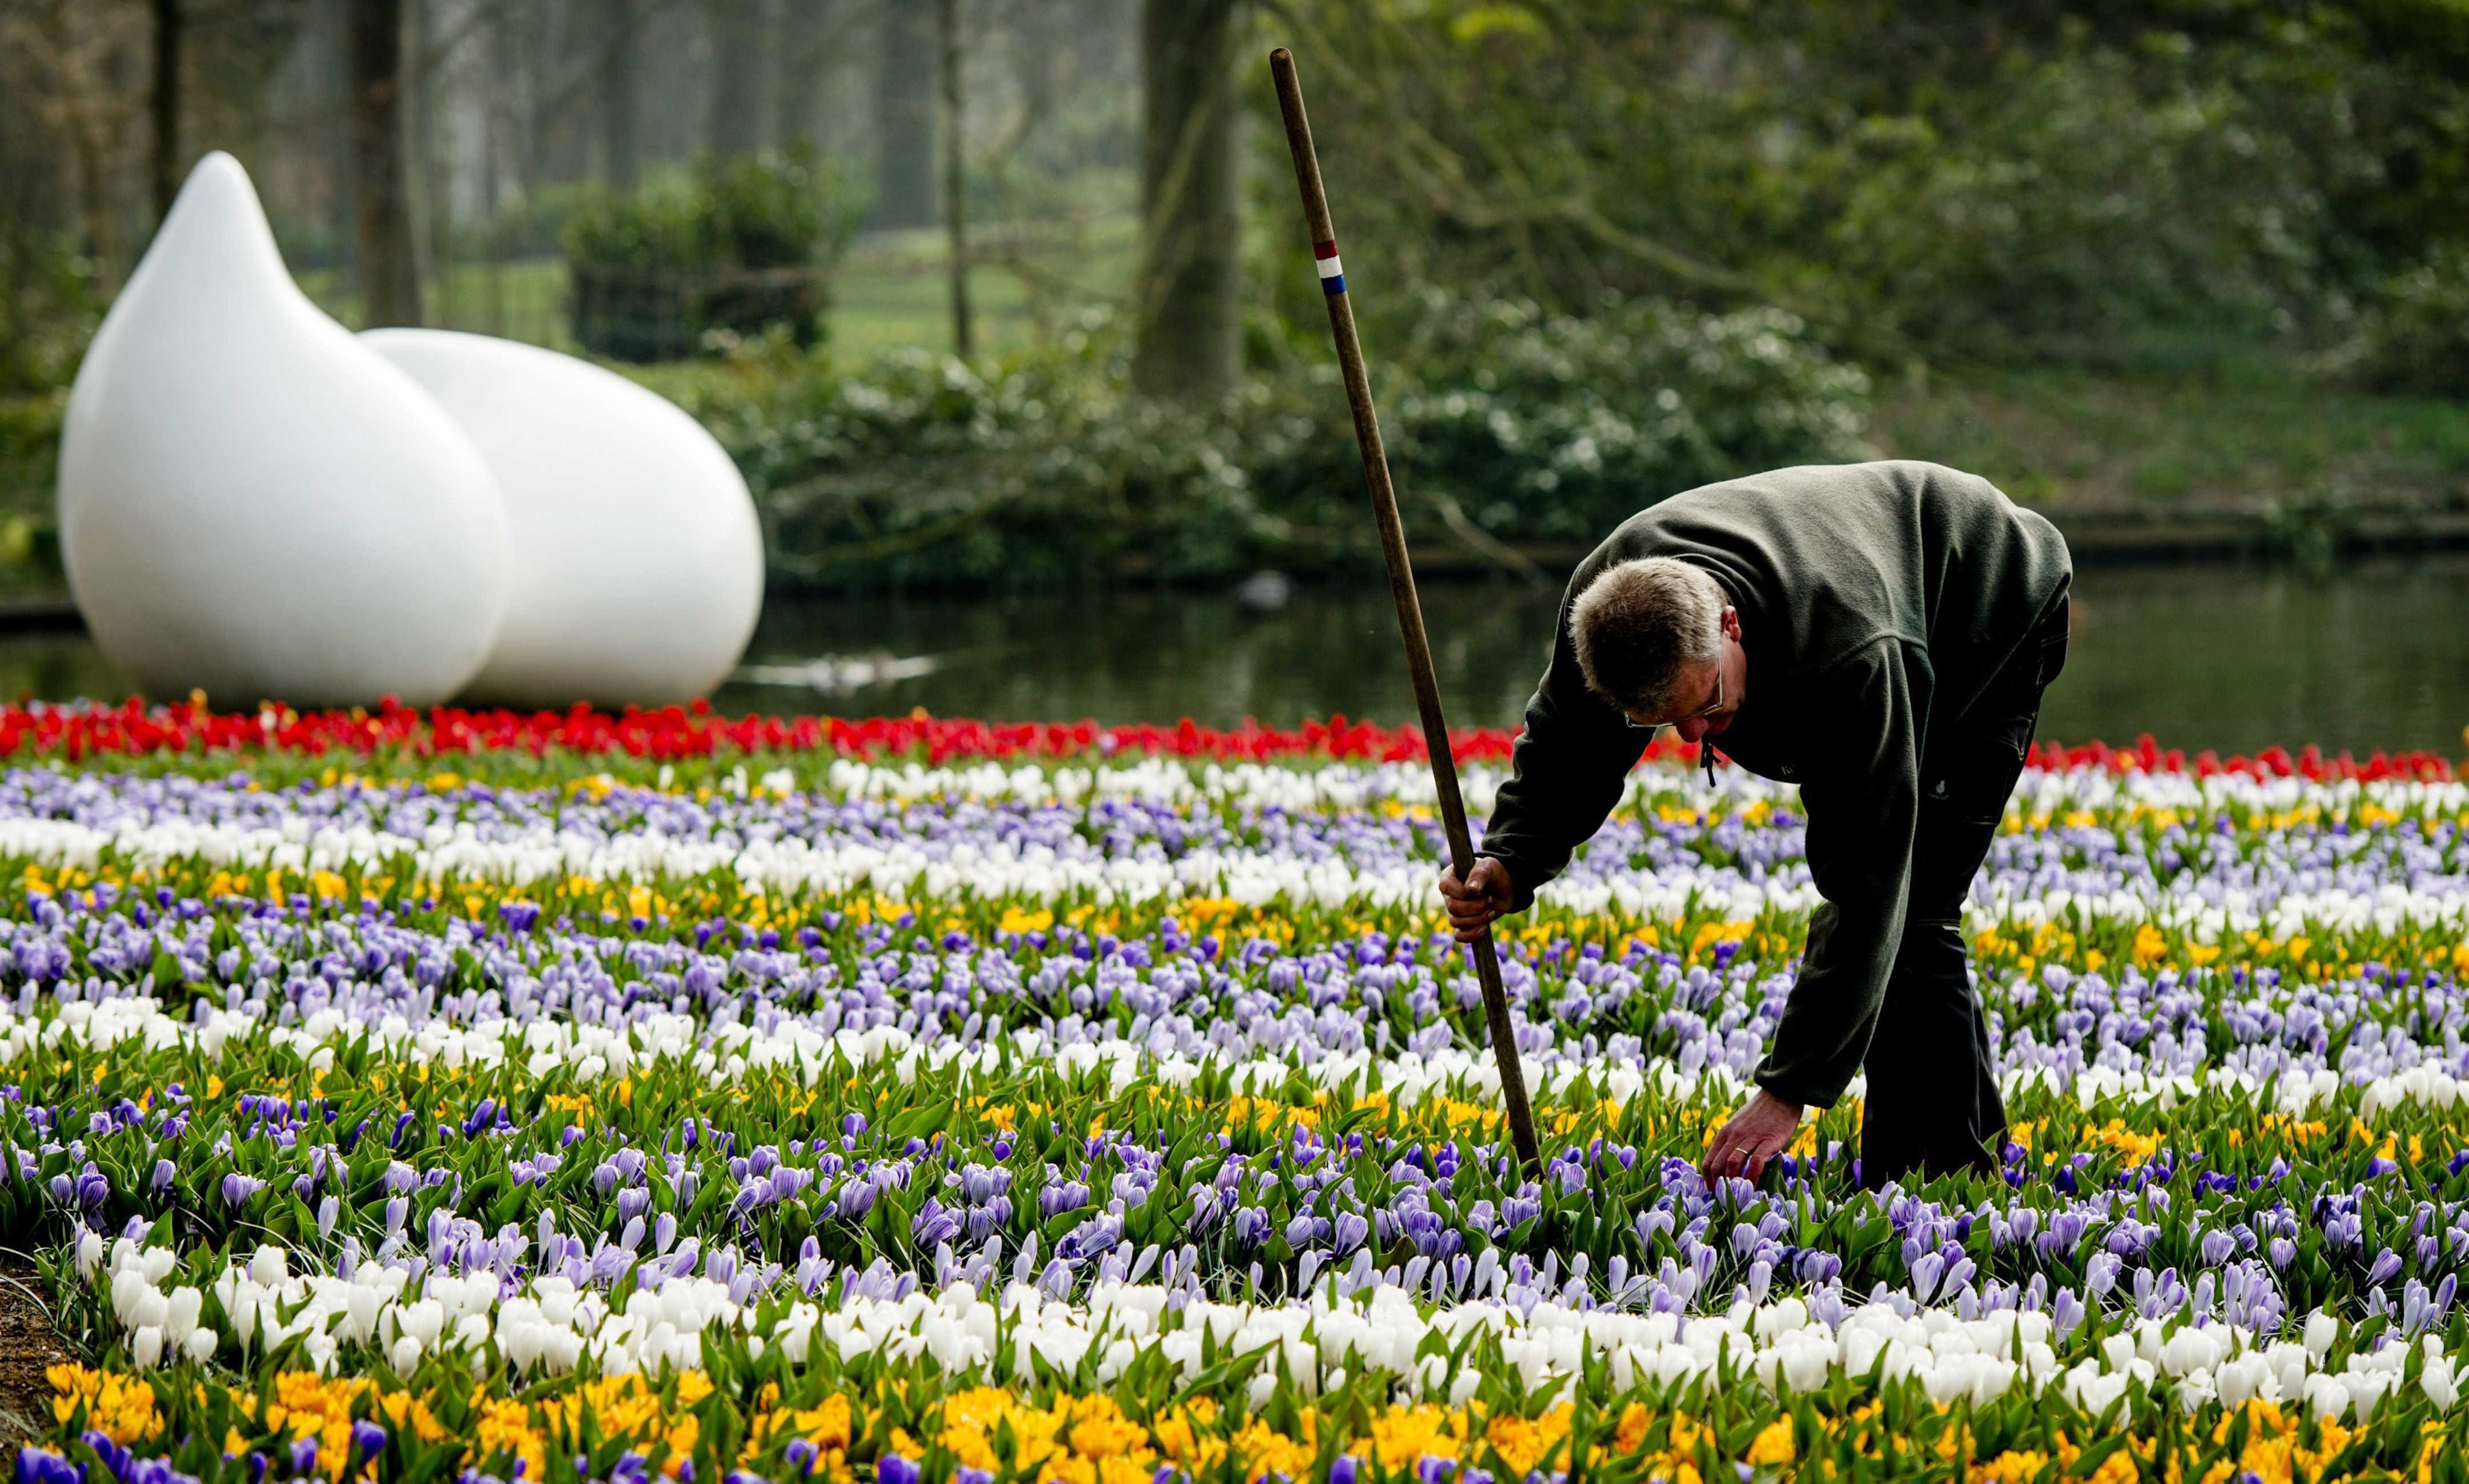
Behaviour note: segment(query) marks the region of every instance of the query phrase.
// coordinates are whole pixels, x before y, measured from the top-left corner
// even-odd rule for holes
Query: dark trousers
[[[1924,770],[1903,935],[1866,1059],[1860,1173],[1864,1186],[1965,1169],[1995,1171],[1995,1150],[2007,1125],[1985,1019],[1970,980],[1961,922],[1963,904],[1992,845],[2036,728],[2042,692],[2065,663],[2069,600],[2062,590],[2018,656],[1953,735],[1932,740]]]

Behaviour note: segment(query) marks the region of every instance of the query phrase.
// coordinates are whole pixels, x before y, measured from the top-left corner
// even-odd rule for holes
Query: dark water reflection
[[[2457,757],[2469,713],[2469,557],[2363,561],[2323,573],[2236,565],[2088,568],[2076,576],[2078,630],[2066,672],[2046,701],[2043,736],[2128,740],[2148,730],[2168,745],[2241,752],[2315,741],[2329,750],[2431,748]],[[727,707],[875,713],[911,708],[1002,719],[1195,720],[1224,726],[1250,716],[1277,725],[1332,712],[1401,722],[1414,714],[1384,587],[1298,590],[1282,608],[1263,612],[1233,596],[1131,592],[1090,598],[778,603],[765,614],[750,661],[884,654],[937,657],[935,674],[831,696],[779,686],[729,685],[719,699]],[[1453,720],[1501,725],[1515,722],[1543,661],[1558,594],[1482,583],[1430,585],[1422,594],[1441,680]]]
[[[1276,725],[1336,712],[1397,723],[1414,715],[1384,588],[1371,583],[1356,591],[1299,588],[1281,608],[1262,610],[1233,595],[1131,591],[1086,598],[780,601],[769,608],[748,654],[749,662],[796,663],[820,657],[934,657],[934,674],[831,693],[786,685],[729,684],[715,700],[724,708],[869,714],[911,709],[1002,719],[1195,720],[1228,726],[1249,716]],[[2079,628],[2066,673],[2047,699],[2043,736],[2128,740],[2148,730],[2168,745],[2233,752],[2315,741],[2330,750],[2431,748],[2457,757],[2469,713],[2469,556],[2361,562],[2323,573],[2238,566],[2088,568],[2077,575]],[[1508,584],[1433,584],[1423,594],[1438,667],[1453,720],[1499,725],[1516,721],[1543,659],[1557,596]],[[0,638],[0,695],[121,696],[127,684],[81,635]]]

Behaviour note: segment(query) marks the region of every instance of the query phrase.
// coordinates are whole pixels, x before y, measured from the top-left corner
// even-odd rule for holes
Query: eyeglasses
[[[1723,668],[1719,661],[1717,669],[1717,684],[1713,701],[1706,707],[1686,716],[1661,723],[1649,724],[1650,741],[1663,730],[1687,721],[1711,718],[1722,710],[1725,703]]]

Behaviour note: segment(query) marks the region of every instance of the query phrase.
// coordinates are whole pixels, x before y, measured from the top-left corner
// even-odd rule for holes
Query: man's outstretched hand
[[[1459,941],[1469,942],[1485,937],[1490,923],[1511,913],[1514,890],[1508,868],[1495,856],[1477,857],[1468,881],[1461,882],[1454,866],[1444,870],[1438,885],[1445,900],[1451,926]]]
[[[1701,1172],[1708,1181],[1742,1174],[1753,1182],[1760,1178],[1766,1164],[1790,1144],[1799,1125],[1803,1107],[1779,1099],[1762,1089],[1717,1132],[1701,1165]]]

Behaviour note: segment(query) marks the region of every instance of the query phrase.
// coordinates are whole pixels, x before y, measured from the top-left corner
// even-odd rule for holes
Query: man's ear
[[[1719,625],[1722,633],[1737,641],[1742,636],[1737,609],[1728,605],[1722,610],[1719,619]]]

